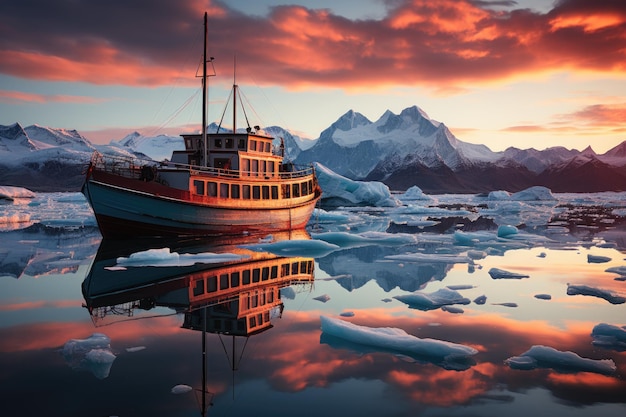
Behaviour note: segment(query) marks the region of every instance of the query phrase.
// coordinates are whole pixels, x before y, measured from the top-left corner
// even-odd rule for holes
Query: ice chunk
[[[490,200],[509,200],[510,198],[510,193],[506,191],[499,190],[497,191],[492,191],[488,194],[487,199]]]
[[[626,276],[626,266],[618,266],[616,267],[612,267],[605,270],[605,272],[615,273],[624,276]]]
[[[111,368],[116,356],[111,352],[110,345],[110,337],[100,333],[95,333],[86,339],[72,339],[66,342],[62,350],[62,354],[70,367],[75,370],[86,370],[91,372],[96,378],[101,379],[108,377]]]
[[[355,315],[355,313],[351,311],[346,311],[339,314],[342,317],[354,317]]]
[[[0,200],[13,200],[19,198],[35,198],[36,194],[28,189],[20,187],[8,186],[0,186]]]
[[[626,328],[608,324],[606,323],[600,323],[593,328],[591,335],[593,339],[592,343],[593,345],[621,352],[626,351]]]
[[[410,253],[412,254],[393,255],[385,256],[385,259],[393,260],[397,261],[418,263],[422,262],[431,263],[444,263],[448,264],[463,263],[474,263],[469,257],[461,255],[438,254]]]
[[[461,304],[465,305],[471,302],[469,299],[464,297],[457,291],[446,288],[442,288],[434,292],[430,293],[415,292],[410,294],[399,295],[392,297],[406,304],[411,308],[418,309],[424,311],[433,310],[441,307],[445,305]]]
[[[181,394],[186,393],[192,391],[193,388],[191,386],[182,384],[180,384],[173,387],[172,386],[171,393],[174,394]]]
[[[551,298],[552,298],[550,294],[536,294],[534,297],[538,299],[547,300],[551,300]]]
[[[610,262],[611,258],[609,257],[596,255],[588,254],[587,257],[587,262],[590,263],[603,263]]]
[[[519,192],[515,193],[510,196],[510,199],[516,201],[555,201],[557,200],[552,193],[550,189],[542,186],[534,186]]]
[[[482,295],[473,300],[475,304],[482,305],[486,303],[487,297],[484,295]]]
[[[508,237],[511,235],[518,234],[519,232],[518,228],[514,226],[510,225],[502,225],[498,227],[497,236],[500,237]]]
[[[241,246],[254,251],[265,252],[269,252],[281,256],[306,256],[319,258],[323,257],[340,248],[339,246],[320,240],[314,239],[310,240],[304,239],[295,239],[293,240],[286,240],[272,243],[248,245],[243,245]]]
[[[117,258],[117,266],[131,266],[135,267],[152,266],[190,266],[199,263],[217,263],[241,260],[249,256],[230,253],[215,253],[209,252],[194,254],[180,254],[176,252],[171,252],[169,248],[162,248],[160,249],[151,249],[134,253],[127,257],[121,257]]]
[[[463,314],[464,312],[464,310],[463,309],[459,307],[449,306],[443,306],[442,305],[441,310],[444,311],[454,314]]]
[[[518,307],[518,304],[513,302],[503,302],[501,303],[492,303],[492,305],[497,305],[501,306],[514,308]]]
[[[466,361],[479,352],[473,347],[441,340],[415,337],[398,328],[375,328],[358,325],[338,319],[320,316],[322,335],[329,335],[362,346],[374,347],[383,351],[397,353],[419,358],[426,358],[434,361],[448,369],[468,369]]]
[[[313,298],[315,300],[320,301],[324,303],[325,303],[330,300],[330,296],[326,295],[328,294],[324,294]]]
[[[491,268],[488,272],[492,279],[516,279],[529,278],[529,275],[521,274],[516,273],[507,271],[499,268]]]
[[[616,370],[616,364],[610,359],[595,360],[581,357],[574,353],[569,351],[563,352],[547,346],[535,345],[519,356],[511,357],[504,362],[512,369],[525,370],[540,368],[550,368],[560,372],[590,372],[602,374],[613,374]]]
[[[431,202],[434,200],[433,197],[427,195],[423,193],[423,192],[418,186],[414,185],[407,189],[402,195],[398,196],[398,199],[402,201],[422,201]]]
[[[322,190],[322,200],[328,202],[332,201],[332,205],[362,206],[395,207],[402,204],[392,196],[387,185],[380,182],[371,182],[355,181],[342,176],[336,173],[319,163],[316,163],[316,171],[319,183]]]
[[[579,295],[592,296],[604,299],[612,304],[621,304],[626,303],[626,298],[610,291],[595,287],[588,286],[584,285],[578,285],[568,284],[567,293],[569,295]]]

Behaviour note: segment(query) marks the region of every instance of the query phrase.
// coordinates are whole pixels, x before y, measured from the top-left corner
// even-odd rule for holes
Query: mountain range
[[[265,133],[276,138],[276,144],[283,138],[287,157],[296,163],[319,162],[339,174],[355,180],[378,181],[385,183],[393,190],[401,191],[417,184],[425,193],[478,193],[500,190],[515,192],[536,185],[542,185],[556,192],[581,192],[626,191],[626,141],[599,156],[590,146],[580,151],[555,146],[544,150],[509,148],[501,152],[493,152],[486,146],[464,142],[455,137],[445,124],[432,120],[420,107],[412,106],[397,114],[387,110],[375,123],[351,109],[321,133],[319,138],[313,141],[301,138],[278,126],[265,127]],[[123,156],[134,155],[145,155],[157,160],[168,158],[173,150],[183,149],[182,138],[167,135],[147,136],[134,132],[119,140],[113,140],[107,145],[95,145],[75,130],[49,128],[36,125],[23,128],[19,123],[0,127],[0,184],[26,187],[38,191],[79,190],[82,183],[84,170],[94,150],[104,153]],[[208,132],[214,131],[216,125],[209,125]]]

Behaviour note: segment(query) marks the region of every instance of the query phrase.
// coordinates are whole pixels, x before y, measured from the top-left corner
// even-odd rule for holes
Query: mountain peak
[[[332,126],[339,130],[346,131],[350,130],[357,127],[371,124],[372,122],[360,113],[356,112],[353,110],[349,110],[336,121]]]

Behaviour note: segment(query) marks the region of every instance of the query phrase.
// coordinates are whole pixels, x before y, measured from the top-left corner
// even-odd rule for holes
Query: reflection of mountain
[[[126,245],[120,246],[120,242],[103,240],[92,267],[83,284],[83,295],[96,326],[133,316],[140,310],[148,311],[156,307],[167,307],[185,315],[184,328],[200,329],[205,309],[209,317],[206,330],[210,332],[238,335],[249,335],[270,328],[270,320],[282,311],[280,289],[298,283],[313,283],[313,258],[279,256],[264,252],[254,252],[239,246],[258,242],[258,237],[223,240],[174,242],[154,241],[134,242],[134,246]],[[169,247],[170,251],[179,255],[198,254],[225,255],[212,261],[202,261],[186,266],[158,266],[158,262],[151,266],[118,266],[118,259],[156,248]],[[303,230],[282,235],[272,235],[275,240],[309,238]]]
[[[375,280],[380,287],[387,292],[397,287],[403,290],[412,292],[420,289],[428,282],[442,280],[453,265],[439,262],[408,263],[402,264],[395,262],[378,262],[386,256],[397,254],[397,248],[373,245],[334,252],[318,260],[320,268],[331,276],[347,276],[336,279],[337,283],[349,291],[360,288],[371,280]]]
[[[60,228],[48,227],[37,223],[27,228],[3,232],[0,241],[0,276],[7,276],[18,278],[25,274],[35,277],[52,274],[61,274],[75,271],[80,264],[84,264],[92,256],[101,237],[97,229],[92,227]]]

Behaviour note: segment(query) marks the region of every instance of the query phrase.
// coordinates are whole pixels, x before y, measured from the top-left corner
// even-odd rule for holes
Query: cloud
[[[0,90],[0,102],[3,102],[11,104],[17,104],[22,102],[31,103],[46,103],[50,102],[73,103],[80,103],[84,104],[95,103],[99,103],[105,101],[104,99],[99,99],[91,97],[82,96],[60,95],[48,95],[15,91]]]
[[[568,71],[594,72],[618,76],[626,70],[626,2],[614,0],[560,0],[548,14],[525,9],[497,10],[498,6],[514,6],[513,1],[445,0],[434,2],[427,0],[400,0],[387,3],[387,14],[381,19],[348,19],[325,9],[312,9],[300,6],[279,6],[271,8],[266,16],[245,15],[218,1],[184,0],[179,2],[138,0],[128,1],[114,0],[99,4],[84,0],[53,2],[42,0],[26,0],[2,6],[3,24],[0,28],[0,72],[11,76],[41,80],[79,81],[96,84],[117,84],[151,86],[171,84],[194,71],[200,57],[203,10],[209,10],[209,50],[222,74],[230,72],[228,61],[236,53],[237,69],[253,75],[256,82],[289,88],[320,87],[351,89],[374,85],[420,86],[442,91],[460,91],[468,85],[531,77],[535,74]]]

